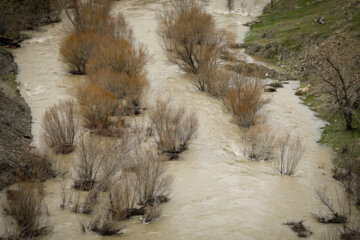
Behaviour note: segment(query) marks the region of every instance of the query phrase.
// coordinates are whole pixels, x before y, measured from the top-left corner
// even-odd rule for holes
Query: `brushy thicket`
[[[60,153],[64,154],[72,152],[74,149],[74,139],[76,134],[77,126],[75,116],[75,109],[74,102],[70,100],[66,100],[68,101],[61,102],[52,106],[44,113],[42,125],[44,132],[42,137],[45,144],[57,154]]]
[[[89,2],[83,2],[76,0],[71,0],[72,8],[66,10],[70,20],[74,27],[74,32],[65,38],[62,44],[60,51],[65,63],[69,66],[69,71],[75,74],[89,74],[90,81],[79,86],[75,94],[80,106],[80,112],[84,120],[85,126],[94,130],[99,130],[98,134],[118,134],[108,130],[112,126],[110,118],[115,115],[121,120],[121,115],[126,114],[136,114],[140,111],[144,93],[149,85],[148,81],[145,74],[145,66],[148,60],[146,50],[143,46],[135,44],[132,31],[128,26],[123,16],[119,13],[117,17],[112,17],[109,12],[110,7],[107,1],[101,2],[97,1]]]
[[[226,107],[234,114],[237,124],[243,127],[247,128],[255,124],[259,116],[259,110],[263,107],[266,102],[263,96],[264,89],[264,85],[260,80],[256,79],[248,79],[242,78],[235,87],[229,88],[228,93],[224,101]]]
[[[18,184],[14,190],[10,189],[6,191],[6,199],[3,205],[4,212],[11,220],[8,221],[9,236],[5,237],[9,239],[30,239],[39,237],[48,233],[50,229],[45,220],[46,215],[44,201],[44,190],[42,185],[38,183],[25,183],[27,182]]]
[[[155,134],[155,138],[158,148],[160,152],[165,153],[169,155],[170,160],[178,158],[179,154],[187,149],[191,139],[195,133],[198,127],[198,121],[196,116],[194,113],[190,113],[185,110],[185,108],[179,107],[175,107],[170,101],[170,99],[158,99],[154,108],[149,117],[153,127]]]

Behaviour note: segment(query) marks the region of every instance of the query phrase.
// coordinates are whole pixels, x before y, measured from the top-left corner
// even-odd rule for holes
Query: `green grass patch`
[[[330,146],[337,152],[347,145],[356,143],[360,142],[360,119],[354,119],[353,124],[354,129],[350,131],[346,129],[345,121],[343,115],[339,113],[331,113],[318,107],[323,103],[315,97],[315,96],[311,94],[303,97],[303,103],[308,106],[312,109],[316,111],[318,117],[324,119],[327,123],[323,129],[322,136],[319,142]],[[335,163],[340,166],[342,164],[340,159],[336,159]],[[359,109],[357,114],[360,114],[360,109]]]
[[[302,52],[306,47],[312,43],[324,40],[330,36],[342,22],[347,21],[347,17],[343,8],[350,1],[338,0],[277,0],[273,8],[268,5],[265,9],[263,14],[259,18],[262,22],[251,27],[251,31],[247,35],[245,39],[245,43],[255,43],[261,45],[265,45],[272,42],[277,42],[284,46],[289,51],[297,53]],[[360,14],[358,14],[351,19],[354,24],[354,31],[360,32]],[[325,24],[319,24],[316,20],[324,16]],[[271,38],[265,35],[273,31]]]

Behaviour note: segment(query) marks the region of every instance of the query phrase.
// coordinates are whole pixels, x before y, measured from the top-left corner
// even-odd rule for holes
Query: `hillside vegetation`
[[[260,16],[257,24],[252,24],[251,30],[248,34],[245,40],[245,45],[249,54],[262,56],[275,62],[280,61],[287,61],[291,57],[297,56],[317,44],[325,40],[335,31],[347,25],[351,25],[351,33],[358,38],[360,37],[360,1],[355,0],[275,0],[273,8],[269,5],[264,9],[264,13]]]

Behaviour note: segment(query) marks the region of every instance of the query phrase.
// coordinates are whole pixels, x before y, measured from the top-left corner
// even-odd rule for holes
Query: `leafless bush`
[[[168,201],[168,197],[170,190],[170,186],[172,182],[172,178],[166,174],[166,167],[165,162],[161,160],[158,156],[151,152],[143,153],[137,157],[135,172],[136,177],[136,181],[139,188],[139,205],[152,205],[156,202],[160,202],[159,203]]]
[[[165,100],[158,99],[154,108],[149,117],[154,129],[156,142],[160,151],[166,153],[170,155],[170,159],[176,159],[180,153],[187,149],[188,146],[192,137],[196,131],[198,126],[197,118],[195,114],[187,112],[184,108],[180,107],[176,107],[171,103],[169,99]]]
[[[98,86],[94,84],[90,83],[90,84],[79,85],[76,90],[76,97],[80,106],[80,113],[83,118],[86,127],[90,129],[98,130],[102,130],[104,131],[109,129],[112,123],[110,118],[116,110],[119,103],[115,96],[109,91],[105,91]]]
[[[102,140],[98,137],[93,137],[86,139],[85,135],[81,135],[79,143],[79,152],[78,150],[79,158],[78,168],[76,168],[78,176],[78,180],[75,181],[74,188],[84,190],[91,190],[95,185],[98,189],[97,193],[102,190],[106,190],[108,187],[111,179],[120,169],[123,162],[127,158],[131,150],[130,146],[131,140],[125,137],[115,142],[100,141]]]
[[[276,140],[275,150],[277,154],[276,156],[275,163],[274,167],[275,171],[283,175],[290,175],[288,176],[294,175],[297,166],[301,159],[303,155],[305,150],[300,137],[292,137],[288,134],[280,137]]]
[[[101,42],[105,42],[106,38],[101,38],[97,32],[89,31],[84,32],[76,33],[71,34],[64,39],[61,44],[60,51],[61,57],[62,55],[63,61],[67,64],[70,73],[75,74],[85,74],[86,70],[86,65],[93,54],[94,48]]]
[[[245,134],[245,140],[249,142],[249,145],[245,147],[244,152],[245,155],[251,160],[259,161],[262,160],[269,160],[272,158],[272,154],[274,147],[274,136],[269,126],[263,125],[256,125],[247,130]]]
[[[350,201],[343,200],[342,202],[338,197],[337,202],[336,206],[334,204],[327,194],[325,188],[323,189],[319,189],[315,190],[316,196],[320,203],[324,206],[328,213],[324,215],[320,214],[316,214],[312,213],[313,216],[318,222],[323,223],[346,223],[348,219],[348,217],[347,217],[350,213],[351,208],[350,205]]]
[[[48,233],[50,229],[48,225],[47,226],[43,220],[44,214],[44,191],[41,184],[29,183],[25,182],[17,185],[15,190],[10,189],[6,191],[6,200],[3,205],[4,213],[10,217],[14,221],[10,221],[9,224],[15,227],[14,233],[8,239],[25,239],[34,238]]]
[[[33,150],[28,147],[24,148],[20,157],[18,161],[18,166],[16,166],[16,176],[18,181],[44,181],[51,178],[55,177],[56,173],[54,169],[52,158],[54,157],[49,154],[45,152],[43,153],[37,150]]]
[[[226,0],[226,4],[227,8],[229,11],[233,11],[234,9],[234,0]]]
[[[92,57],[89,61],[86,68],[88,73],[95,73],[101,69],[105,68],[109,69],[114,72],[122,73],[126,74],[130,76],[134,76],[143,75],[145,71],[144,68],[148,60],[145,47],[141,46],[135,46],[133,42],[126,39],[117,39],[115,40],[109,40],[106,44],[102,44],[97,48]]]
[[[161,14],[161,18],[159,30],[159,35],[161,36],[169,61],[179,66],[183,71],[197,74],[202,69],[213,69],[217,64],[220,57],[221,53],[226,47],[232,39],[230,34],[224,31],[217,30],[212,16],[206,13],[197,5],[192,1],[172,0],[169,4],[164,6]]]
[[[137,180],[135,174],[131,173],[124,173],[121,178],[119,183],[114,184],[110,190],[109,194],[110,210],[113,216],[112,217],[117,220],[123,220],[132,216],[137,215],[142,215],[146,212],[144,208],[137,208],[138,199],[139,195],[139,185]]]
[[[201,70],[197,76],[195,76],[194,81],[195,86],[201,91],[204,91],[209,93],[213,96],[221,98],[224,98],[227,94],[230,85],[237,77],[237,75],[230,72],[223,68],[215,68],[213,69]]]
[[[88,224],[81,224],[83,232],[92,231],[100,235],[106,236],[113,235],[117,235],[122,234],[124,229],[125,229],[126,225],[121,225],[117,224],[115,220],[112,217],[107,208],[104,207],[94,214]]]
[[[101,87],[103,90],[111,92],[115,96],[121,101],[121,107],[123,112],[129,110],[135,113],[139,110],[139,106],[141,105],[145,90],[146,90],[149,85],[149,82],[144,75],[130,76],[124,73],[114,72],[109,69],[101,69],[94,74],[90,74],[90,78],[93,83]]]
[[[230,112],[234,114],[237,124],[243,127],[247,128],[255,124],[259,116],[259,110],[263,107],[266,102],[263,96],[264,89],[264,85],[260,80],[256,79],[252,79],[242,78],[236,86],[229,89],[226,97],[224,101],[225,105],[229,110]]]
[[[158,204],[153,204],[152,206],[148,206],[146,209],[146,212],[143,217],[142,222],[145,223],[149,223],[154,221],[160,217],[161,213],[161,206]]]
[[[88,190],[92,189],[96,182],[100,174],[101,167],[102,161],[107,153],[104,152],[100,145],[100,140],[94,137],[94,138],[87,140],[83,134],[80,138],[78,145],[78,159],[79,163],[76,169],[78,175],[78,179],[74,183],[74,189]]]
[[[293,221],[292,221],[284,223],[284,225],[286,225],[291,226],[291,230],[298,234],[296,235],[301,238],[305,238],[313,234],[312,233],[303,223],[303,220],[297,222]]]
[[[74,140],[76,133],[77,128],[76,121],[74,114],[74,102],[70,100],[66,100],[68,101],[61,102],[50,107],[44,114],[42,123],[43,131],[43,139],[47,146],[52,149],[56,153],[60,153],[64,154],[72,152],[74,149]]]

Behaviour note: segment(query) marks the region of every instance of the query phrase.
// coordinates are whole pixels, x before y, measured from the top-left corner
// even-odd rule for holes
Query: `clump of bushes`
[[[80,105],[80,113],[84,120],[84,125],[88,128],[101,135],[118,136],[124,133],[118,129],[123,127],[121,115],[139,114],[142,110],[141,106],[144,93],[149,85],[149,83],[145,75],[145,66],[148,60],[145,48],[134,43],[132,30],[128,26],[123,16],[120,14],[116,17],[112,17],[109,12],[109,1],[102,2],[96,1],[84,2],[77,0],[71,0],[71,7],[66,9],[68,16],[74,27],[74,33],[65,38],[62,44],[61,53],[65,62],[68,66],[71,72],[75,74],[89,74],[90,81],[88,81],[78,88],[75,95]],[[112,125],[115,129],[111,130]],[[117,125],[112,123],[117,122]]]
[[[229,110],[230,112],[234,114],[236,122],[239,126],[246,128],[255,125],[256,122],[259,116],[259,112],[266,102],[263,96],[264,90],[264,85],[260,80],[256,79],[249,79],[243,78],[233,87],[229,88],[227,95],[224,100],[225,105]]]
[[[163,100],[159,98],[156,102],[155,106],[149,117],[152,124],[154,130],[155,138],[159,151],[165,153],[169,155],[170,160],[178,158],[178,155],[182,152],[187,149],[191,139],[195,133],[198,127],[198,121],[196,116],[194,113],[190,113],[185,110],[185,108],[180,107],[176,107],[167,99]]]
[[[41,184],[37,183],[28,183],[24,182],[17,185],[15,189],[10,189],[5,192],[6,196],[6,200],[3,204],[4,213],[12,220],[8,220],[10,232],[10,236],[6,236],[10,239],[30,239],[45,235],[50,231],[50,227],[46,223],[45,218],[46,214],[47,213],[43,210],[47,208],[44,205],[44,190]]]
[[[74,102],[70,100],[66,100],[68,101],[61,102],[52,106],[44,112],[42,126],[44,131],[42,136],[45,144],[57,154],[60,153],[64,154],[72,152],[74,149],[74,139],[76,134],[77,126],[75,116]]]
[[[85,126],[90,129],[101,130],[105,131],[111,126],[111,122],[110,118],[113,114],[118,106],[119,103],[115,96],[110,92],[102,89],[99,86],[92,83],[84,83],[83,85],[79,85],[76,91],[76,97],[80,106],[80,113],[84,121]]]
[[[18,164],[15,171],[17,180],[20,181],[26,181],[35,182],[39,181],[42,182],[49,179],[56,177],[56,172],[54,168],[54,163],[51,154],[45,152],[41,152],[37,150],[33,150],[28,147],[24,148],[20,157],[18,160]]]
[[[94,49],[97,45],[101,38],[97,32],[93,31],[84,31],[86,32],[73,33],[66,37],[63,41],[60,48],[60,52],[62,56],[64,61],[67,65],[70,73],[75,74],[85,74],[86,70],[86,66],[89,60],[93,53]]]

